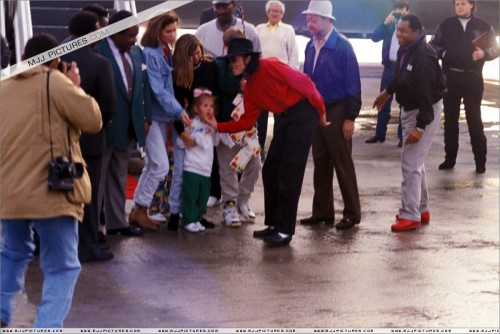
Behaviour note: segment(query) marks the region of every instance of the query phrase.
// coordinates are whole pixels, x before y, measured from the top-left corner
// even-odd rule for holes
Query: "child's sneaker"
[[[195,223],[198,228],[199,231],[205,231],[205,227],[199,222],[197,222]]]
[[[238,203],[237,207],[238,209],[239,214],[243,216],[245,220],[248,220],[253,221],[256,217],[255,213],[254,212],[250,206],[246,203]]]
[[[223,218],[223,224],[224,224],[230,227],[240,227],[241,225],[239,215],[237,211],[236,204],[234,201],[229,201],[224,204]]]
[[[196,222],[194,222],[184,226],[184,229],[190,232],[195,233],[199,232],[199,230],[198,226]]]
[[[221,200],[216,197],[212,196],[209,196],[207,203],[207,208],[212,208],[220,204],[221,202]]]
[[[151,220],[163,223],[167,222],[167,220],[165,216],[161,213],[159,212],[157,213],[152,215],[148,214],[148,216],[150,219]]]

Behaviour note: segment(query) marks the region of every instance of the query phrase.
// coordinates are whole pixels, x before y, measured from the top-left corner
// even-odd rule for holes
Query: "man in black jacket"
[[[444,124],[445,160],[439,167],[440,170],[452,169],[455,165],[458,150],[460,106],[463,98],[468,129],[470,134],[472,149],[474,155],[477,173],[484,173],[486,169],[487,142],[485,137],[481,115],[481,103],[484,87],[482,69],[485,62],[498,58],[499,50],[495,32],[491,25],[473,15],[476,9],[476,1],[464,0],[454,0],[456,16],[446,19],[438,26],[430,43],[443,63],[443,69],[447,79],[447,86],[448,92],[444,99],[444,108],[445,120]],[[484,34],[476,43],[472,42],[484,33]]]
[[[74,51],[62,57],[67,62],[75,61],[80,69],[81,87],[85,92],[95,98],[101,110],[103,125],[103,129],[97,134],[83,134],[80,140],[81,150],[86,163],[92,187],[92,203],[84,207],[84,218],[82,224],[79,224],[79,258],[81,262],[103,261],[113,259],[113,254],[107,249],[109,248],[104,242],[98,243],[99,214],[98,210],[99,186],[101,170],[101,164],[106,142],[104,130],[105,125],[109,123],[115,113],[116,103],[113,74],[111,64],[107,59],[94,50],[93,45],[89,45]],[[97,30],[98,18],[96,14],[88,11],[80,11],[71,18],[69,24],[69,31],[72,39],[82,36]]]
[[[403,131],[402,168],[403,180],[401,188],[402,206],[399,211],[396,221],[391,227],[394,232],[411,230],[417,228],[423,223],[428,223],[430,218],[426,180],[426,174],[424,162],[430,150],[435,132],[439,125],[439,121],[442,110],[442,98],[445,88],[444,78],[435,53],[431,46],[426,43],[421,20],[415,14],[409,14],[402,17],[397,28],[397,38],[400,46],[397,59],[395,76],[384,91],[375,99],[374,106],[380,111],[390,95],[396,93],[396,99],[402,108],[401,119]]]

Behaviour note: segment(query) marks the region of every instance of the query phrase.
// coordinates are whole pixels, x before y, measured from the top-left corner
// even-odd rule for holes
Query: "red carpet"
[[[136,188],[138,184],[138,180],[131,175],[129,174],[127,174],[126,193],[126,198],[129,199],[133,199],[134,193]]]

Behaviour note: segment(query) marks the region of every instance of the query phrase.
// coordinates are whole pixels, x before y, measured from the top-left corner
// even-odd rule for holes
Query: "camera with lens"
[[[48,182],[49,190],[58,191],[73,191],[73,179],[78,179],[82,177],[84,170],[83,164],[79,163],[74,163],[70,162],[66,156],[60,156],[55,158],[55,160],[51,161],[49,165],[49,169]]]
[[[57,67],[57,69],[61,72],[63,72],[63,64],[66,64],[66,72],[70,71],[71,67],[71,63],[70,62],[66,62],[61,60],[58,64]]]
[[[396,12],[392,14],[395,18],[397,20],[398,20],[404,15],[401,13],[396,13]]]

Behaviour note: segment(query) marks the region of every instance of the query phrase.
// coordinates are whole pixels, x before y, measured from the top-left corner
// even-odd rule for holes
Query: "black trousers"
[[[78,246],[79,254],[81,258],[91,257],[101,252],[100,248],[98,244],[99,217],[98,202],[99,194],[98,196],[101,170],[102,156],[89,156],[85,155],[84,159],[87,165],[87,169],[91,184],[92,203],[84,206],[84,215],[83,222],[78,225],[79,231],[79,242]]]
[[[262,171],[264,191],[265,209],[265,225],[274,226],[278,232],[294,235],[295,230],[297,211],[305,170],[310,149],[318,124],[318,115],[316,111],[307,100],[303,100],[281,114],[275,114],[275,126],[274,133]]]
[[[484,84],[482,74],[473,72],[459,72],[448,70],[445,72],[448,91],[443,100],[445,121],[444,122],[445,161],[455,162],[457,156],[459,145],[459,128],[460,106],[463,100],[465,111],[466,119],[470,136],[472,149],[477,166],[486,164],[487,146],[487,140],[484,134],[484,129],[481,114],[481,104],[484,88]]]
[[[221,197],[221,189],[220,180],[219,167],[216,148],[214,146],[214,156],[211,175],[210,179],[211,183],[210,190],[210,196],[212,196],[218,199],[222,198]]]
[[[268,111],[262,111],[257,121],[258,136],[258,140],[260,145],[263,151],[265,149],[265,145],[267,134],[268,123],[269,113]]]

